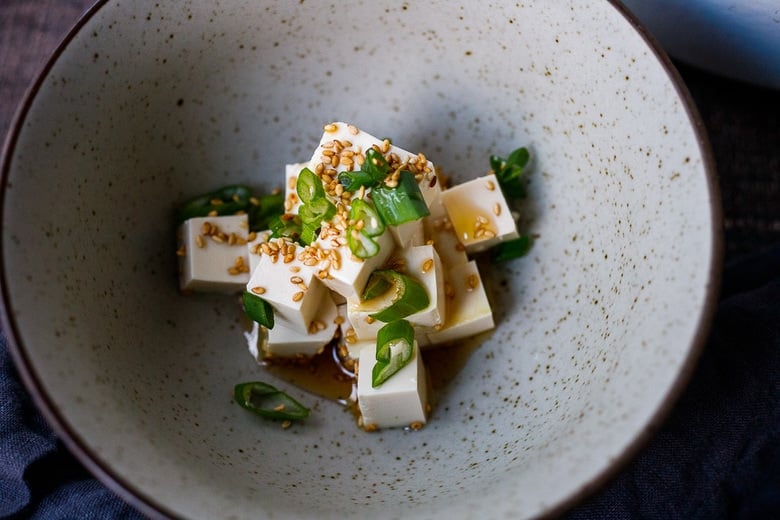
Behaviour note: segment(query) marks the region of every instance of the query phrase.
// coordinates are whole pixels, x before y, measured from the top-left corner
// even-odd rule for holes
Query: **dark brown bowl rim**
[[[723,262],[722,208],[715,161],[704,124],[690,93],[673,63],[657,41],[628,9],[617,0],[608,0],[640,35],[662,65],[685,107],[697,138],[704,164],[710,197],[712,258],[705,301],[688,354],[669,392],[661,405],[651,417],[643,430],[610,465],[567,498],[542,513],[542,517],[555,517],[572,508],[604,486],[629,464],[648,443],[663,424],[691,379],[707,340],[717,306]],[[10,311],[10,297],[8,293],[2,241],[0,241],[0,286],[2,301],[0,317],[9,350],[22,380],[45,419],[70,452],[100,481],[129,504],[150,518],[169,519],[181,518],[166,506],[144,493],[102,461],[71,427],[43,386],[41,380],[23,346],[23,342]],[[12,154],[27,114],[43,82],[65,49],[86,24],[110,0],[99,0],[85,11],[54,51],[26,93],[15,115],[0,156],[0,215],[2,215]]]

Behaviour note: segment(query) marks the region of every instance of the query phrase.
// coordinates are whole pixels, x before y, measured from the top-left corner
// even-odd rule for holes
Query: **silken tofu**
[[[441,260],[442,264],[449,267],[468,262],[465,246],[459,241],[442,200],[442,197],[438,197],[429,207],[430,215],[423,219],[426,243],[431,243],[435,248]]]
[[[298,163],[290,164],[285,165],[285,192],[284,207],[285,213],[292,214],[297,214],[299,208],[301,203],[297,194],[297,182],[298,176],[301,170],[309,166],[309,162],[302,162]]]
[[[277,323],[272,329],[267,330],[267,341],[264,346],[263,353],[265,357],[287,357],[312,356],[321,351],[333,338],[339,326],[338,312],[335,304],[331,305],[327,304],[322,306],[321,310],[312,321],[307,332],[302,332],[288,328],[284,322]]]
[[[476,262],[472,260],[467,263],[458,265],[451,268],[446,275],[447,315],[444,325],[440,330],[428,332],[428,338],[432,345],[447,343],[474,335],[491,329],[495,326],[491,309],[484,286],[482,282]]]
[[[268,242],[272,233],[269,229],[264,231],[258,232],[249,235],[247,243],[247,255],[249,263],[250,275],[254,271],[258,264],[263,253],[261,249],[261,244]]]
[[[246,290],[263,298],[273,307],[276,322],[285,327],[301,333],[307,333],[312,323],[318,314],[324,312],[324,307],[336,306],[327,288],[316,275],[316,267],[306,265],[298,259],[294,252],[284,255],[280,252],[275,253],[271,248],[271,254],[263,253],[246,286]],[[273,244],[287,244],[285,240],[277,239]],[[272,246],[272,243],[265,244],[269,250]],[[281,247],[292,247],[292,243]]]
[[[340,245],[334,242],[332,238],[318,238],[316,244],[321,250],[332,251],[331,256],[335,255],[339,259],[337,263],[331,258],[326,260],[329,275],[323,279],[323,283],[330,289],[346,298],[355,298],[361,294],[370,275],[373,271],[381,267],[386,262],[393,251],[393,240],[390,233],[386,231],[373,239],[379,244],[379,251],[375,256],[365,259],[361,259],[354,256],[349,247],[345,244]]]
[[[515,221],[505,198],[494,175],[490,174],[456,185],[442,192],[441,197],[458,240],[465,246],[467,253],[474,253],[486,250],[502,241],[515,239],[519,237]]]
[[[358,406],[362,417],[363,427],[367,430],[405,426],[417,429],[426,423],[429,406],[427,376],[418,345],[415,341],[411,359],[406,365],[377,388],[372,388],[372,372],[376,362],[375,349],[369,346],[360,350],[357,389]]]
[[[246,244],[248,235],[248,220],[246,215],[229,215],[231,216],[197,217],[186,220],[179,228],[179,244],[178,248],[180,289],[187,291],[220,292],[241,292],[249,279],[250,271]]]
[[[441,189],[436,179],[435,166],[422,154],[415,154],[391,144],[388,140],[383,140],[344,122],[336,122],[325,125],[320,142],[310,162],[310,168],[316,172],[323,171],[329,178],[336,179],[340,172],[359,170],[366,151],[376,146],[382,153],[390,158],[391,167],[407,170],[414,174],[425,201],[429,204],[439,196]],[[390,232],[399,248],[412,245],[421,245],[424,241],[424,232],[421,219],[396,226],[390,226]]]

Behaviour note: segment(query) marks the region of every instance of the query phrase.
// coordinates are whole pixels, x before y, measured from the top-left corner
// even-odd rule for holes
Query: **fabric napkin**
[[[708,343],[698,365],[694,377],[659,432],[632,462],[602,489],[564,515],[568,519],[613,518],[701,519],[724,518],[780,518],[780,245],[755,256],[741,259],[725,267],[719,308]],[[134,519],[143,517],[93,478],[67,451],[40,416],[20,382],[4,342],[0,340],[0,518],[65,519]]]

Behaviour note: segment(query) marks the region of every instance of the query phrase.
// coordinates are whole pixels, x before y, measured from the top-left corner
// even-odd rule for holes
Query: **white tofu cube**
[[[446,318],[445,299],[445,274],[440,258],[433,245],[423,245],[405,249],[400,252],[399,257],[403,261],[405,273],[421,283],[428,293],[429,299],[429,305],[424,309],[405,318],[415,326],[432,327],[443,324]]]
[[[347,244],[339,246],[332,243],[330,238],[320,238],[316,241],[317,247],[323,250],[335,250],[340,259],[340,267],[336,268],[332,261],[328,270],[330,275],[322,280],[327,287],[346,298],[356,298],[361,294],[370,275],[373,271],[383,266],[394,249],[393,240],[389,232],[386,231],[380,235],[373,238],[379,246],[379,251],[375,256],[365,259],[355,258]]]
[[[514,239],[519,237],[516,224],[502,192],[494,175],[490,174],[463,183],[443,191],[441,197],[459,241],[466,247],[467,254],[485,250],[502,241]]]
[[[468,257],[466,253],[465,246],[458,240],[441,197],[439,197],[430,207],[431,215],[423,219],[426,243],[432,242],[440,258],[443,265],[450,267],[468,262]]]
[[[246,214],[214,217],[198,217],[189,219],[180,225],[178,250],[179,260],[179,285],[182,290],[210,292],[241,292],[249,279],[250,269],[246,246],[248,233],[248,220]]]
[[[390,232],[397,247],[404,248],[421,245],[425,243],[425,235],[423,223],[423,218],[417,220],[408,222],[395,226],[388,226]]]
[[[246,285],[247,290],[262,297],[274,308],[275,323],[301,333],[307,333],[316,316],[327,305],[335,306],[329,292],[320,279],[315,275],[316,267],[306,266],[296,258],[286,263],[280,256],[263,254]]]
[[[249,262],[250,274],[253,273],[258,264],[263,253],[260,248],[260,244],[264,243],[268,241],[272,233],[269,229],[261,232],[256,232],[253,240],[249,240],[247,243],[247,254]]]
[[[429,405],[427,375],[417,343],[415,342],[411,359],[408,364],[376,388],[372,388],[372,371],[376,363],[375,348],[365,347],[360,352],[357,391],[357,399],[364,426],[369,429],[411,426],[415,427],[426,423]]]
[[[301,203],[297,194],[297,179],[301,170],[309,166],[309,162],[301,162],[299,163],[289,164],[285,165],[285,192],[284,207],[285,213],[297,214]]]
[[[325,126],[320,142],[310,162],[310,167],[314,172],[321,163],[326,170],[333,170],[331,176],[335,178],[339,172],[360,170],[360,165],[356,158],[374,146],[378,146],[386,157],[390,156],[405,164],[404,168],[419,177],[418,185],[427,204],[431,204],[439,195],[441,191],[433,163],[420,154],[415,154],[394,145],[387,145],[383,140],[344,122],[336,122]],[[424,243],[424,232],[421,220],[390,227],[390,231],[397,245],[401,248]]]
[[[467,263],[455,266],[448,271],[446,276],[447,288],[447,316],[443,327],[439,330],[427,333],[431,345],[439,345],[474,335],[495,328],[491,308],[475,260]]]
[[[276,323],[274,327],[267,331],[267,339],[263,351],[265,357],[283,357],[312,356],[320,352],[333,338],[337,330],[339,320],[337,320],[338,312],[335,303],[326,298],[307,332],[300,332],[289,328],[282,322]]]

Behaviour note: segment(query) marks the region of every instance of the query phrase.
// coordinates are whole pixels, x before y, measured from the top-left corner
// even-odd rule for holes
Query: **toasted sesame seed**
[[[298,284],[303,282],[303,279],[299,276],[294,276],[290,278],[290,282],[294,284]]]
[[[264,294],[266,293],[266,289],[264,287],[260,286],[255,286],[250,289],[252,293],[254,293],[260,295]]]
[[[177,256],[186,256],[186,248],[185,246],[181,246],[176,252]],[[200,236],[199,234],[198,237]]]
[[[337,131],[338,130],[338,126],[334,123],[330,123],[325,125],[324,124],[323,131],[329,133],[333,133]]]
[[[410,429],[416,431],[417,431],[423,428],[423,423],[419,421],[417,421],[410,424]]]
[[[295,302],[297,302],[301,300],[304,296],[304,291],[300,291],[293,294],[292,299]]]
[[[444,324],[438,323],[433,326],[434,330],[438,331],[442,330]]]
[[[493,231],[489,229],[483,229],[484,233],[483,234],[485,238],[494,238],[496,235],[497,234]]]
[[[224,239],[221,235],[210,235],[210,238],[215,242],[220,243],[224,243],[225,240]]]
[[[377,424],[371,423],[373,424],[368,424],[364,425],[364,430],[367,432],[374,432],[378,430],[379,428]]]
[[[204,221],[201,227],[201,233],[207,235],[211,233],[212,226],[210,222],[206,221]]]
[[[334,324],[339,325],[343,324],[345,322],[345,318],[342,316],[337,316],[334,320]]]
[[[206,215],[210,217],[214,217],[218,216],[218,212],[216,210],[212,210]]]
[[[288,429],[292,424],[293,423],[289,420],[285,420],[281,423],[281,427],[284,429]]]
[[[238,268],[234,267],[230,267],[227,271],[231,276],[235,276],[239,274],[240,274],[240,270]]]
[[[496,202],[493,207],[493,211],[494,215],[499,216],[501,213],[502,209],[500,203]]]
[[[195,237],[196,244],[199,248],[203,248],[207,245],[206,244],[202,234],[201,236],[200,234]]]
[[[434,260],[432,259],[428,259],[423,262],[421,269],[422,268],[423,273],[427,273],[434,265]]]
[[[358,135],[360,131],[359,130],[356,126],[352,125],[348,125],[348,131],[353,135]]]
[[[372,324],[376,321],[373,317],[369,316],[366,316],[365,318],[365,322],[368,324]]]
[[[280,412],[285,410],[286,408],[286,407],[285,403],[281,403],[272,409],[275,411]]]
[[[486,180],[485,185],[488,190],[493,191],[495,190],[495,184],[494,182],[490,180]]]
[[[475,274],[469,274],[466,279],[466,283],[470,290],[474,289],[478,286],[479,282],[479,277]]]

